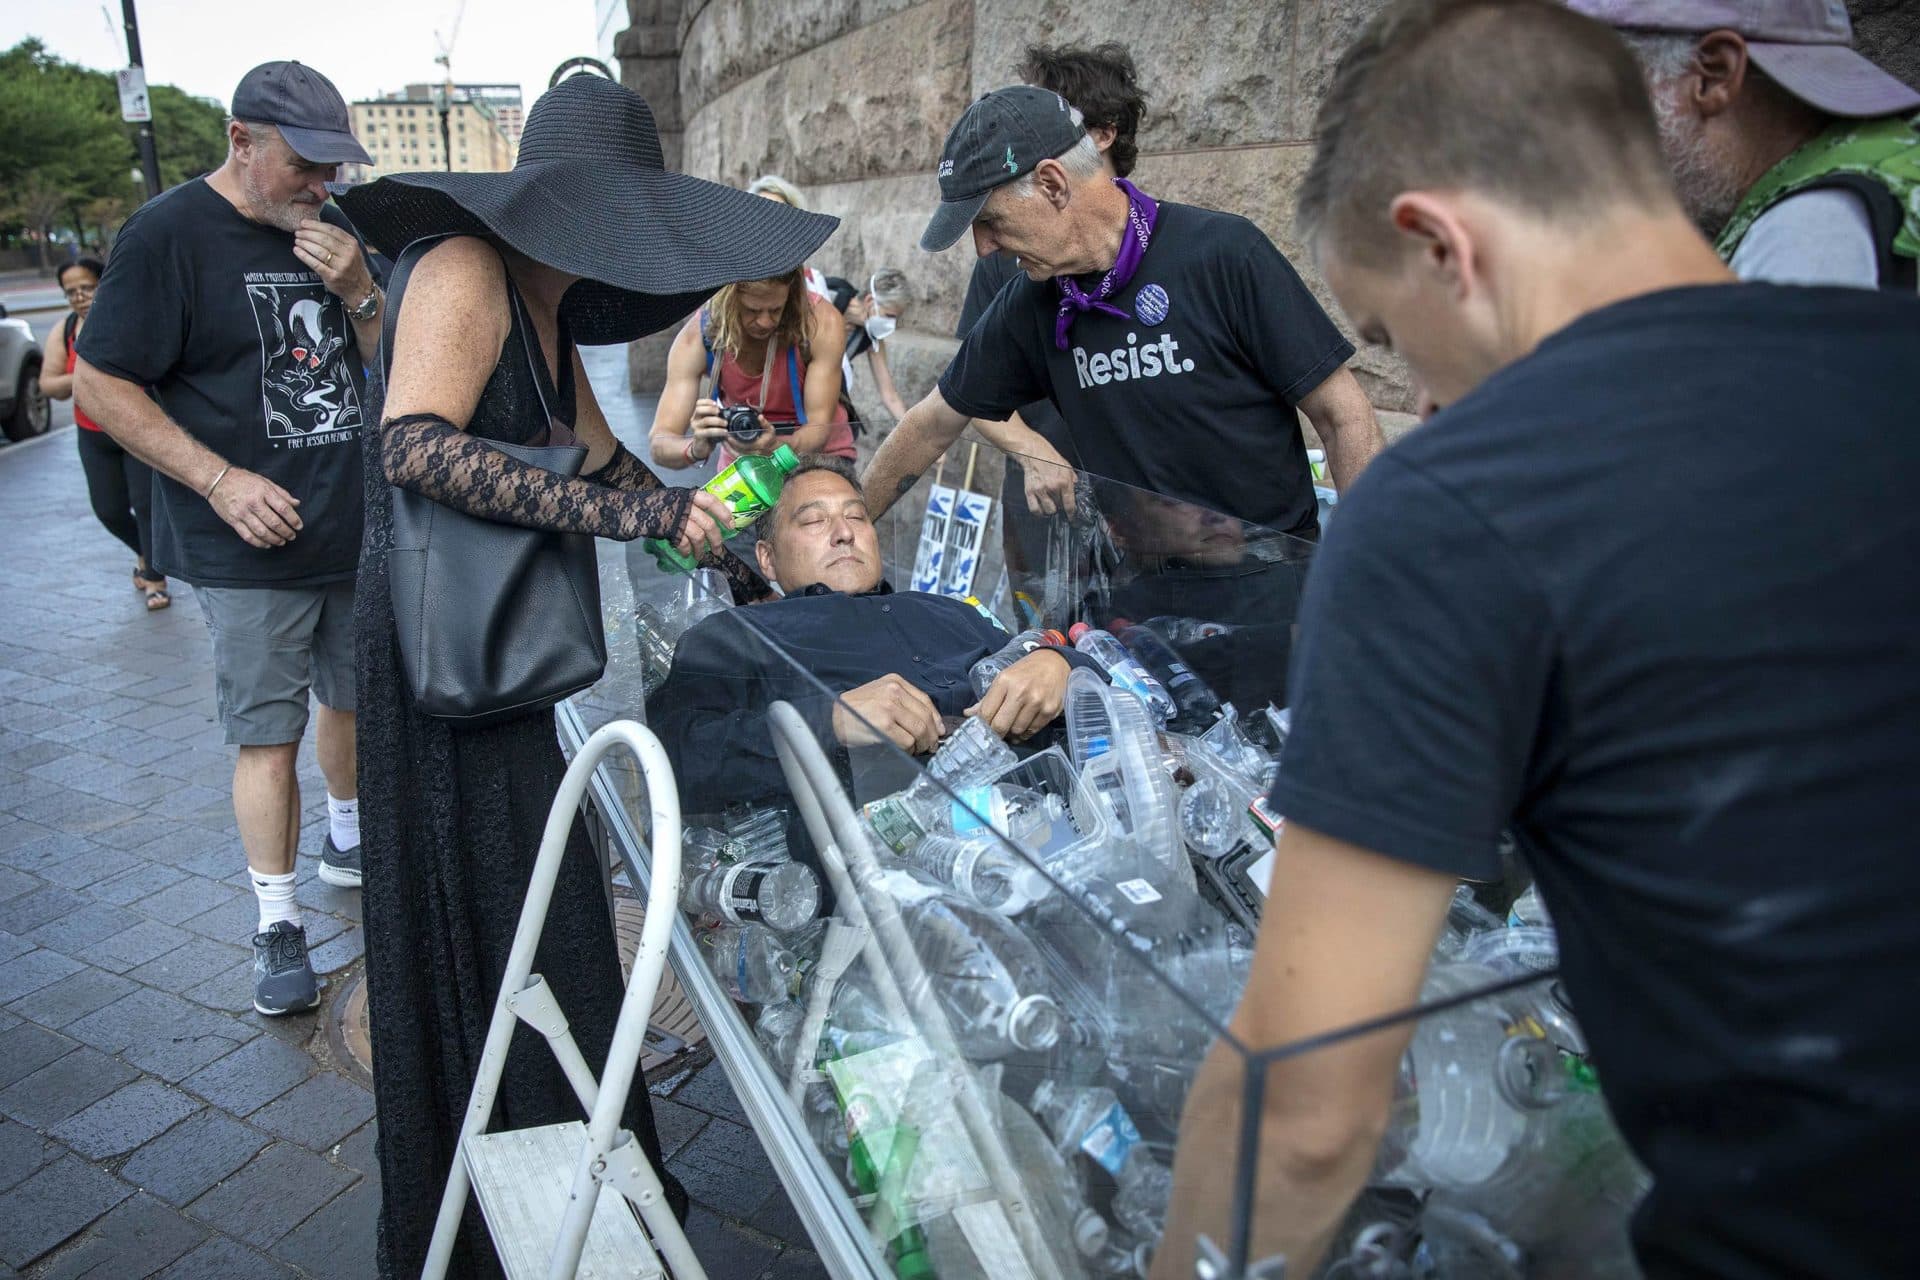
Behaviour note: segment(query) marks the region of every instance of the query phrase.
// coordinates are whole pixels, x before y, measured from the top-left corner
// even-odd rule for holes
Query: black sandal
[[[153,574],[137,566],[133,572],[133,580],[135,588],[144,594],[146,607],[150,613],[170,607],[171,598],[165,587],[166,579],[164,575]]]

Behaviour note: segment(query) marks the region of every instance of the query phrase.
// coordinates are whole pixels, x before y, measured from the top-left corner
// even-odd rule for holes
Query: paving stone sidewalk
[[[215,720],[207,635],[191,590],[177,585],[172,609],[149,616],[130,583],[131,557],[92,520],[70,429],[25,444],[0,446],[0,524],[11,548],[0,584],[0,1278],[100,1277],[104,1280],[249,1280],[268,1277],[371,1278],[378,1191],[373,1097],[330,1031],[334,1006],[362,969],[359,891],[330,888],[313,874],[325,830],[324,787],[308,740],[300,755],[303,824],[297,893],[329,998],[316,1016],[268,1019],[251,1010],[249,938],[257,921],[230,805],[231,753]],[[687,1230],[711,1277],[799,1280],[825,1274],[717,1065],[696,1066],[655,1085],[655,1105],[671,1165],[697,1202]],[[590,370],[622,436],[645,437],[638,407],[622,398],[619,353],[590,352]]]

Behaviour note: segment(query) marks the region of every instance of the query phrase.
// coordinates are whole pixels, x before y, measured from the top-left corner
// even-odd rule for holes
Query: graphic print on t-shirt
[[[246,288],[260,334],[262,365],[262,396],[268,439],[298,448],[350,440],[363,419],[357,395],[342,354],[347,346],[344,312],[319,281],[305,274],[252,272],[245,275]]]

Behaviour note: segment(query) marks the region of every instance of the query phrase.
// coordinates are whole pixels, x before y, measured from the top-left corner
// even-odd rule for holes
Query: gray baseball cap
[[[278,61],[260,64],[245,75],[234,92],[230,109],[234,119],[275,125],[295,153],[312,164],[371,163],[370,157],[352,133],[350,113],[344,98],[328,78],[296,61]]]
[[[1569,8],[1621,29],[1696,34],[1725,29],[1744,37],[1752,62],[1794,96],[1827,114],[1853,118],[1869,118],[1920,110],[1920,94],[1852,49],[1852,26],[1843,0],[1567,0]]]
[[[972,103],[947,136],[938,172],[941,200],[920,241],[921,249],[938,253],[956,243],[965,233],[994,189],[1028,174],[1043,160],[1057,157],[1074,147],[1087,132],[1074,111],[1058,93],[1032,86],[1015,86],[991,92]]]

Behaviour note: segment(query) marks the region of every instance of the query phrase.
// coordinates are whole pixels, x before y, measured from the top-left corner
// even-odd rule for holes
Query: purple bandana
[[[1093,293],[1089,294],[1070,276],[1058,276],[1055,282],[1061,297],[1056,323],[1056,346],[1062,350],[1068,349],[1070,328],[1077,314],[1096,310],[1124,319],[1130,319],[1128,313],[1106,301],[1128,283],[1137,270],[1149,243],[1157,220],[1158,204],[1123,177],[1113,181],[1127,196],[1129,203],[1128,226],[1115,263],[1101,279]]]

